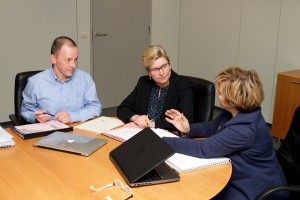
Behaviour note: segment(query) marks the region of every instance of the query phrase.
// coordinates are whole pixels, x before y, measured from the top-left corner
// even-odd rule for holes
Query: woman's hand
[[[149,127],[151,126],[151,122],[147,116],[145,115],[135,115],[131,117],[131,121],[132,121],[138,126],[141,128]]]
[[[183,114],[178,111],[174,109],[170,109],[172,110],[167,110],[165,113],[167,117],[166,120],[167,121],[172,124],[180,131],[184,133],[188,133],[190,130],[190,128],[189,123],[187,119]]]

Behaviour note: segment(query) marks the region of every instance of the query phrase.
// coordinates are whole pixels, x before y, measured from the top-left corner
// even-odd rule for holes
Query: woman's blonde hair
[[[264,95],[263,86],[262,82],[259,76],[255,70],[250,70],[242,69],[238,66],[234,66],[223,71],[216,76],[215,81],[216,87],[220,87],[221,83],[225,83],[223,90],[223,95],[230,105],[233,105],[238,111],[245,110],[250,112],[259,107],[264,99]]]
[[[143,63],[144,66],[146,70],[149,70],[150,65],[156,60],[161,57],[164,57],[169,63],[170,61],[168,55],[166,51],[163,47],[162,45],[151,45],[144,51],[142,59]]]

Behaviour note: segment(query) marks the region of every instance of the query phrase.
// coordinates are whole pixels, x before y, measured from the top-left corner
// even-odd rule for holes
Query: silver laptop
[[[57,131],[33,143],[33,146],[49,148],[62,151],[78,154],[85,156],[88,156],[103,146],[107,143],[107,139],[104,139],[87,136],[76,134],[72,134],[68,133],[60,132]]]

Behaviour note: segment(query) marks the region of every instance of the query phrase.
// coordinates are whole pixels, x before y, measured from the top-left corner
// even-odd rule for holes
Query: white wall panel
[[[225,1],[213,0],[190,0],[188,1],[181,1],[180,35],[179,50],[179,65],[178,70],[180,74],[183,74],[207,79],[214,82],[214,77],[222,70],[232,66],[237,65],[241,12],[242,0],[229,0]],[[220,104],[216,99],[216,105]]]
[[[151,44],[159,44],[163,45],[167,52],[170,58],[172,67],[174,71],[177,71],[178,65],[179,35],[180,9],[180,0],[152,0],[152,17]]]
[[[273,82],[275,65],[278,34],[280,14],[281,0],[267,0],[263,1],[259,0],[243,0],[241,24],[240,39],[239,50],[238,65],[250,69],[255,69],[261,78],[263,83],[265,95],[265,99],[262,104],[262,112],[266,121],[272,123],[270,119],[270,113],[272,109],[272,102]]]

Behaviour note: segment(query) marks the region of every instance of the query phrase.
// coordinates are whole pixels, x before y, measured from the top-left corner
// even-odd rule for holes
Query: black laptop
[[[136,186],[140,186],[163,183],[177,181],[181,180],[176,171],[169,167],[164,161],[171,157],[175,152],[173,148],[172,148],[166,143],[153,131],[149,128],[145,128],[137,134],[132,137],[110,152],[109,156],[112,161],[128,184],[133,187]]]

